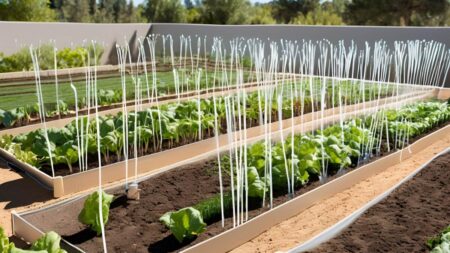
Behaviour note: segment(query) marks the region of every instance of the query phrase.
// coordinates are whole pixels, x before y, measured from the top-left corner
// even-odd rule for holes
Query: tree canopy
[[[450,25],[450,0],[272,0],[267,3],[259,3],[248,0],[147,0],[136,6],[133,0],[0,0],[0,20],[11,21],[42,21],[116,23],[149,22],[205,23],[214,24],[287,24],[328,25],[368,25],[433,26],[437,25],[444,26]]]
[[[382,0],[352,0],[347,6],[345,16],[349,23],[357,25],[398,25],[402,26],[415,25],[428,25],[426,19],[439,15],[446,14],[449,6],[449,0]]]
[[[145,9],[144,13],[149,22],[159,22],[178,23],[185,22],[186,18],[185,13],[185,9],[180,0],[147,0],[145,5]]]
[[[247,0],[203,0],[201,8],[201,20],[203,23],[216,24],[244,24],[248,23],[248,17],[249,19],[248,10],[251,3]]]
[[[4,0],[0,0],[0,20],[9,21],[56,21],[56,14],[50,7],[50,2],[46,0],[10,0],[6,1]]]

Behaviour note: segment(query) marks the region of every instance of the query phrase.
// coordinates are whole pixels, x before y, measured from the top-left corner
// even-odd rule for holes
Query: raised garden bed
[[[208,139],[180,147],[176,149],[172,149],[138,158],[138,174],[146,173],[150,171],[154,171],[171,166],[173,167],[188,161],[198,160],[212,154],[216,148],[214,139]],[[77,173],[77,177],[69,176],[52,178],[45,173],[29,165],[15,159],[12,155],[5,151],[0,150],[4,156],[12,163],[26,170],[34,175],[50,187],[54,187],[55,197],[59,197],[68,194],[88,189],[96,185],[98,173],[93,169],[80,173]],[[410,94],[401,95],[401,97],[389,97],[384,99],[368,102],[364,104],[349,105],[345,107],[346,118],[366,112],[362,108],[368,109],[379,106],[388,108],[398,106],[393,101],[400,100],[402,104],[434,96],[435,91],[432,91],[418,95]],[[117,181],[125,178],[125,171],[123,161],[103,167],[103,181],[106,183]],[[295,133],[303,129],[298,125],[318,118],[321,112],[316,112],[314,116],[306,114],[295,118],[294,120],[296,128]],[[338,116],[332,116],[339,113],[337,109],[326,109],[323,115],[327,117],[320,121],[322,123],[335,122]],[[249,128],[247,138],[253,138],[255,142],[263,132],[263,126]],[[226,148],[228,142],[225,135],[220,137],[220,147]],[[277,135],[278,123],[274,122],[272,128],[274,132],[273,135]],[[286,119],[282,127],[287,129],[291,124],[290,120]],[[128,170],[129,177],[134,176],[134,170]],[[320,124],[312,122],[311,127],[319,127]],[[152,161],[152,166],[147,166],[147,161]],[[134,161],[130,161],[130,168],[133,168]]]
[[[441,231],[450,224],[450,184],[450,171],[449,167],[450,159],[450,152],[437,158],[424,168],[416,175],[393,192],[385,199],[369,209],[352,224],[334,238],[322,244],[309,252],[409,252],[426,252],[430,250],[426,244],[427,240]]]
[[[10,104],[13,98],[12,104],[17,105],[17,100],[25,101],[19,106],[4,108],[0,102],[0,134],[4,132],[12,134],[17,134],[39,128],[41,122],[39,116],[39,112],[36,103],[29,103],[30,97],[35,97],[35,83],[25,87],[1,86],[0,98],[2,98]],[[70,87],[70,83],[60,83],[60,89],[65,89],[60,92],[60,114],[58,114],[53,87],[51,89],[46,87],[44,100],[46,109],[46,120],[49,127],[59,127],[70,122],[75,119],[74,94]],[[117,77],[98,81],[99,93],[99,105],[98,110],[101,111],[101,115],[116,114],[121,110],[122,102],[121,78]],[[214,92],[223,92],[232,93],[236,88],[235,84],[225,88],[220,88],[216,79],[216,85],[210,84],[206,85],[204,79],[199,91],[187,91],[183,90],[178,93],[174,92],[174,84],[158,83],[156,88],[158,91],[158,100],[164,103],[193,98],[197,98],[199,94],[204,98],[212,95],[203,95]],[[78,90],[78,110],[79,115],[86,115],[88,111],[86,104],[86,88],[83,82],[74,83]],[[129,111],[134,110],[135,98],[133,83],[127,77],[126,86],[134,92],[127,92],[127,103]],[[155,106],[155,98],[147,99],[147,90],[144,90],[140,101],[145,107]],[[273,82],[253,82],[249,81],[241,85],[242,88],[250,88]],[[172,76],[172,72],[167,72],[162,79],[166,81]],[[22,88],[20,93],[16,93],[18,88]],[[91,107],[91,114],[95,112],[95,109]],[[30,125],[36,125],[34,128]],[[28,90],[24,92],[24,88]]]
[[[219,189],[210,186],[217,185],[217,173],[214,169],[214,162],[205,161],[193,165],[182,167],[148,179],[139,184],[143,191],[139,202],[127,202],[124,197],[120,197],[123,192],[123,188],[110,189],[109,192],[116,193],[117,198],[113,203],[109,221],[105,231],[108,246],[110,251],[118,251],[155,252],[176,251],[200,242],[224,231],[217,220],[208,222],[207,231],[199,236],[196,240],[178,244],[176,240],[158,220],[161,215],[168,211],[194,204],[217,193]],[[276,196],[274,200],[275,209],[267,212],[267,208],[255,208],[249,213],[250,218],[258,216],[243,225],[233,229],[201,244],[191,250],[201,252],[210,252],[215,248],[217,253],[228,250],[251,238],[255,233],[262,232],[267,226],[303,209],[342,188],[347,187],[382,169],[387,164],[398,163],[401,156],[405,158],[412,155],[418,150],[449,133],[450,127],[447,126],[411,145],[409,151],[399,151],[357,169],[335,179],[337,175],[331,177],[329,182],[321,187],[317,188],[320,184],[312,178],[310,183],[297,189],[296,198],[288,201],[288,197],[283,194]],[[32,212],[21,216],[38,228],[44,231],[55,230],[70,242],[89,252],[101,252],[101,239],[77,222],[77,216],[83,205],[84,198],[79,198],[73,201],[47,208],[39,212]],[[225,223],[229,229],[231,224],[229,217]],[[268,219],[277,216],[275,220]]]
[[[192,99],[198,99],[199,97],[202,99],[212,97],[215,92],[217,96],[222,96],[225,94],[232,94],[236,92],[236,86],[224,88],[212,88],[201,90],[200,92],[196,91],[180,93],[179,95],[175,94],[171,94],[158,96],[158,101],[159,105],[181,101],[186,101]],[[21,125],[15,125],[11,127],[6,127],[0,124],[0,135],[5,134],[10,134],[15,135],[28,132],[42,128],[42,124],[36,112],[27,122]],[[66,115],[46,117],[46,121],[47,127],[51,128],[52,127],[59,128],[64,126],[75,120],[75,110],[70,110]],[[99,106],[99,116],[112,115],[116,115],[124,110],[122,109],[123,103],[113,103],[109,105]],[[249,92],[257,90],[258,86],[263,84],[266,85],[271,84],[267,82],[261,83],[247,83],[242,86],[244,88]],[[149,100],[144,98],[142,101],[142,109],[150,108],[156,106],[155,98]],[[127,111],[131,112],[135,110],[135,100],[128,100],[127,105]],[[87,115],[88,111],[87,108],[83,108],[78,111],[80,116]],[[91,119],[95,117],[95,108],[90,108],[90,117]]]

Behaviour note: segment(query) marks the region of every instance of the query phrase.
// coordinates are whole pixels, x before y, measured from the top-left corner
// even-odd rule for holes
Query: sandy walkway
[[[450,146],[450,135],[418,153],[413,157],[406,160],[400,165],[393,166],[388,168],[384,171],[336,195],[309,208],[296,216],[277,225],[250,241],[233,250],[232,252],[274,252],[287,250],[313,237],[322,231],[331,226],[352,213],[374,198],[394,185],[436,154]]]
[[[13,209],[18,210],[23,210],[27,208],[32,208],[40,206],[49,201],[54,201],[52,197],[52,193],[39,186],[38,184],[25,175],[18,173],[7,168],[6,164],[0,160],[0,225],[5,229],[7,234],[11,236],[11,216],[10,214]]]

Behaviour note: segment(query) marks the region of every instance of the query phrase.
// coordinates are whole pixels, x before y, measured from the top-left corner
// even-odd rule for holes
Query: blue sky
[[[262,3],[268,2],[271,0],[249,0],[253,3],[259,2]],[[134,4],[136,5],[144,2],[146,0],[134,0]]]

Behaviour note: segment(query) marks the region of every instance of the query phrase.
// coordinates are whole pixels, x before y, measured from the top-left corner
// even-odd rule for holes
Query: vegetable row
[[[34,119],[39,119],[39,103],[35,103],[8,109],[0,108],[0,128],[6,128],[17,127],[29,124]],[[59,116],[75,115],[75,103],[73,100],[67,101],[60,99],[56,102],[52,103],[45,103],[45,118],[50,119]],[[103,107],[115,104],[122,103],[123,99],[123,89],[99,89],[97,93],[98,99],[98,105]],[[87,109],[87,94],[79,94],[77,106],[79,110]],[[345,103],[351,103],[354,99],[350,98],[350,92],[355,93],[355,91],[350,91],[347,86],[347,96],[343,95],[343,99]],[[134,90],[126,92],[126,99],[129,100],[136,98]],[[202,80],[200,89],[208,88],[206,80]],[[142,97],[146,98],[150,95],[147,90],[143,90],[141,96]],[[371,94],[368,88],[364,97],[368,98]],[[168,86],[161,83],[161,80],[157,79],[157,86],[161,85]],[[195,84],[190,83],[194,81],[188,78],[191,87],[195,87]],[[356,96],[362,96],[360,91],[356,91]],[[91,97],[91,108],[94,103],[92,94]],[[330,98],[332,92],[329,88],[329,94],[326,95]],[[174,90],[168,90],[168,93],[173,94]],[[383,94],[386,95],[387,91],[383,89]],[[335,97],[337,102],[337,94],[336,92]],[[159,92],[162,96],[164,93]],[[66,86],[70,84],[62,84]],[[219,82],[217,79],[215,83]]]
[[[75,100],[70,98],[74,96],[69,83],[60,83],[59,88],[70,87],[58,92],[59,96],[56,102],[55,96],[46,94],[53,91],[49,88],[42,92],[44,96],[45,118],[51,119],[57,116],[65,116],[70,115],[75,116]],[[32,119],[39,119],[39,104],[35,103],[28,103],[24,105],[11,108],[8,107],[0,108],[0,128],[13,127],[17,127],[28,124]],[[171,83],[166,82],[170,75],[166,73],[160,73],[160,78],[156,78],[156,89],[160,97],[167,94],[175,94],[177,89],[182,93],[197,86],[194,81],[192,74],[185,70],[179,70],[179,73],[187,80],[177,88]],[[107,107],[113,104],[123,103],[123,90],[118,88],[109,89],[105,88],[103,89],[98,89],[97,95],[98,97],[98,105],[102,107]],[[90,102],[91,108],[94,103],[94,98],[93,94],[86,94],[84,85],[79,82],[79,88],[77,106],[79,110],[87,109],[88,97],[90,97]],[[126,94],[126,100],[129,101],[136,99],[136,87],[128,77],[126,80],[127,89]],[[209,81],[204,77],[200,82],[198,89],[202,90],[220,85],[221,80]],[[101,86],[104,85],[116,87],[120,86],[121,79],[120,77],[111,79],[99,80],[97,85]],[[154,92],[140,87],[141,92],[140,97],[146,99]],[[64,91],[69,93],[69,95],[64,95],[65,99],[61,99],[61,95]],[[33,94],[32,90],[28,90],[31,94]],[[245,76],[248,76],[247,71]]]
[[[401,139],[406,142],[408,137],[414,137],[450,120],[450,104],[438,102],[424,102],[413,105],[404,107],[399,110],[385,110],[369,116],[357,118],[346,122],[342,125],[333,125],[322,130],[307,134],[290,136],[281,142],[269,144],[272,148],[268,149],[264,142],[259,142],[248,147],[247,152],[246,166],[247,184],[244,189],[248,195],[251,206],[260,207],[262,203],[262,199],[267,196],[271,189],[278,194],[286,194],[288,174],[294,175],[295,190],[303,187],[309,182],[333,173],[338,170],[356,166],[365,157],[375,155],[378,145],[372,145],[377,138],[384,139],[383,145],[390,145],[394,149],[396,132],[406,134]],[[179,242],[192,239],[207,230],[207,225],[219,220],[221,216],[221,203],[223,203],[225,215],[229,215],[233,206],[233,194],[238,194],[226,188],[223,196],[217,195],[201,202],[192,207],[186,207],[176,211],[170,211],[161,216],[160,220],[172,233]],[[102,223],[107,226],[111,203],[114,201],[114,196],[101,191],[96,191],[87,197],[78,218],[79,222],[101,235],[103,230]],[[40,239],[36,245],[43,245],[42,241],[58,250],[60,237],[53,232],[44,235],[50,239]],[[443,233],[429,242],[434,247],[446,247],[447,233]],[[229,175],[236,173],[231,167],[229,155],[221,156],[222,167]],[[1,245],[5,249],[15,248],[4,237]],[[380,128],[373,127],[374,121],[378,116],[381,122]],[[26,252],[28,251],[0,251],[4,253]],[[103,220],[100,222],[100,204],[102,209]],[[271,173],[267,174],[268,163],[270,163]],[[382,135],[386,130],[390,133],[389,137]],[[324,162],[329,172],[324,172],[323,167]],[[61,250],[48,252],[65,252]]]
[[[39,103],[34,103],[36,104],[25,106],[21,106],[8,110],[0,109],[0,128],[5,127],[16,127],[29,124],[31,120],[39,118]],[[57,104],[45,104],[45,118],[52,118],[58,116],[65,116],[74,114],[75,107],[70,104],[70,103],[60,99]],[[122,102],[122,90],[118,89],[98,89],[98,104],[101,106],[108,106],[112,104]],[[87,109],[86,99],[84,96],[78,103],[78,109]],[[127,94],[128,99],[134,98],[134,94]]]
[[[20,160],[38,168],[48,168],[52,165],[66,165],[72,174],[74,165],[79,168],[88,168],[90,160],[95,161],[98,150],[97,138],[100,138],[100,151],[103,158],[103,163],[108,164],[123,160],[126,154],[130,157],[140,156],[196,141],[213,136],[215,131],[215,122],[217,117],[218,133],[225,133],[227,129],[226,105],[227,99],[232,100],[236,97],[220,97],[215,99],[211,98],[205,99],[184,101],[179,103],[171,103],[136,112],[131,112],[126,115],[120,114],[98,117],[99,133],[97,136],[97,125],[95,119],[89,120],[85,117],[81,117],[62,128],[48,128],[47,133],[41,129],[15,136],[7,135],[0,136],[0,148],[6,149],[13,154]],[[303,99],[289,97],[283,93],[282,102],[277,101],[276,97],[269,102],[270,112],[266,116],[268,121],[276,121],[280,116],[284,119],[311,111],[312,104],[307,92]],[[261,124],[264,116],[265,101],[258,98],[258,91],[246,96],[245,104],[246,126],[251,127]],[[243,100],[233,103],[236,118],[238,114],[237,103],[243,107]],[[319,107],[317,101],[314,106]],[[331,105],[332,98],[328,99]],[[335,103],[339,100],[334,97]],[[358,98],[354,98],[355,103]],[[136,150],[134,145],[136,140]]]
[[[424,102],[413,105],[404,107],[399,110],[387,110],[368,117],[356,119],[347,122],[342,126],[334,125],[311,134],[297,135],[293,138],[289,137],[283,142],[272,144],[271,153],[267,153],[267,146],[262,142],[256,143],[248,148],[246,170],[248,184],[244,187],[250,201],[261,203],[271,190],[284,195],[287,191],[288,179],[287,175],[295,175],[292,181],[297,189],[306,185],[309,181],[332,174],[339,170],[354,167],[365,159],[379,153],[380,146],[401,147],[406,146],[409,138],[425,133],[434,127],[446,122],[450,121],[450,104],[438,102]],[[191,239],[206,230],[206,221],[217,221],[221,216],[220,195],[202,202],[193,207],[187,207],[179,210],[166,213],[159,219],[173,234],[180,243],[187,239]],[[227,191],[223,198],[225,212],[229,213],[232,208],[232,202],[230,196],[233,192]],[[221,158],[224,169],[230,173],[230,164],[226,161],[230,158],[226,156]],[[374,120],[380,118],[379,127],[374,127]],[[271,173],[267,174],[268,162],[271,163]],[[382,145],[377,143],[377,140],[382,140]],[[389,133],[389,137],[386,137],[386,129]]]

